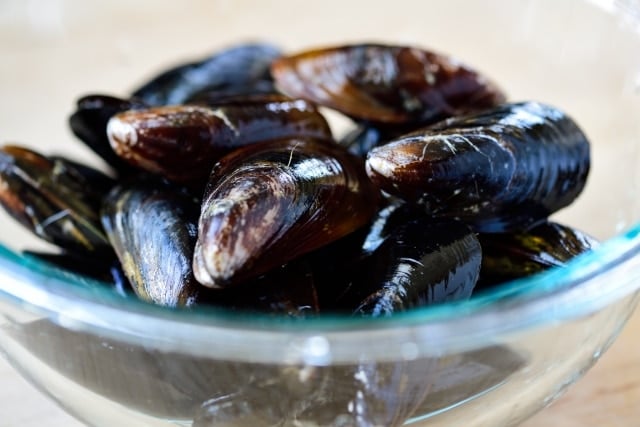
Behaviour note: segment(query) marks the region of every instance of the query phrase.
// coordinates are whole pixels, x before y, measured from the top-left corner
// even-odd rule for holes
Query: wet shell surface
[[[199,282],[210,287],[225,287],[257,275],[337,239],[357,229],[369,221],[376,211],[377,192],[368,180],[360,162],[333,141],[324,141],[307,138],[292,138],[263,143],[237,150],[220,161],[213,170],[203,201],[198,229],[198,237],[194,258],[194,272]]]
[[[121,186],[115,187],[105,199],[102,211],[102,223],[121,263],[125,275],[129,280],[137,296],[146,301],[165,306],[190,306],[197,302],[200,288],[193,275],[192,266],[193,250],[196,236],[197,204],[179,193],[166,189],[151,188],[142,185],[133,187]]]
[[[0,148],[0,203],[9,214],[35,235],[68,251],[79,253],[112,253],[109,243],[100,223],[99,214],[100,202],[104,194],[105,186],[112,181],[107,176],[96,170],[89,174],[90,168],[76,169],[73,162],[66,162],[63,158],[51,159],[27,148],[10,145],[6,145]],[[92,175],[95,180],[90,179]]]
[[[311,100],[320,105],[332,108],[358,120],[383,123],[433,122],[443,118],[497,105],[505,100],[503,93],[494,84],[474,70],[453,58],[427,50],[411,47],[376,44],[358,44],[306,51],[295,55],[282,57],[274,61],[271,69],[278,88],[289,96]]]
[[[590,166],[590,149],[588,139],[572,119],[556,108],[535,102],[506,104],[479,114],[450,119],[406,135],[370,151],[366,162],[367,172],[372,181],[383,191],[413,203],[421,204],[430,215],[458,218],[473,225],[476,230],[490,232],[522,229],[544,220],[552,213],[570,204],[580,193],[585,186]]]
[[[320,138],[331,138],[331,132],[326,121],[313,105],[306,101],[268,98],[231,103],[214,108],[193,105],[158,107],[145,110],[124,112],[113,117],[108,123],[107,132],[112,148],[123,160],[146,171],[160,175],[172,181],[184,184],[202,183],[206,181],[215,162],[223,156],[238,147],[277,138],[300,136],[308,136]]]
[[[362,246],[362,252],[366,254],[358,266],[351,270],[351,282],[344,293],[337,298],[338,305],[360,315],[385,316],[414,307],[470,298],[478,279],[482,257],[482,250],[475,233],[466,224],[453,220],[434,220],[402,207],[390,213],[383,213],[373,225]]]
[[[279,315],[294,318],[299,318],[317,315],[320,309],[312,270],[306,262],[295,261],[280,268],[276,268],[261,276],[247,281],[237,286],[224,289],[213,289],[203,288],[209,291],[199,302],[200,303],[236,311],[240,313]]]
[[[126,111],[147,108],[147,105],[136,99],[124,99],[108,95],[98,94],[91,94],[78,99],[74,113],[69,118],[69,126],[73,133],[92,150],[118,172],[127,172],[132,167],[114,153],[107,136],[107,124],[110,118],[118,113]]]
[[[133,91],[133,96],[141,99],[147,104],[156,106],[181,104],[200,93],[210,91],[244,91],[246,87],[250,87],[258,82],[270,81],[269,67],[272,61],[281,55],[279,49],[272,45],[257,43],[233,46],[215,53],[206,58],[178,65],[155,76],[138,88]]]
[[[479,287],[484,288],[512,280],[529,276],[543,271],[553,267],[561,267],[575,257],[596,248],[599,244],[596,239],[580,231],[562,224],[551,222],[545,222],[528,230],[510,233],[480,233],[479,238],[483,251],[483,256]]]

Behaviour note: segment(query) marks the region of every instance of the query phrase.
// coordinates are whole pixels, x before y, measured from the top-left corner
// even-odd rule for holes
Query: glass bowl
[[[21,257],[18,251],[42,245],[3,215],[0,257],[0,346],[7,359],[30,381],[76,417],[90,425],[215,426],[509,426],[516,425],[553,400],[588,369],[612,343],[636,305],[640,283],[640,219],[638,166],[640,127],[640,8],[635,1],[484,1],[397,1],[390,5],[366,1],[279,2],[225,1],[160,2],[154,1],[93,3],[59,0],[54,2],[12,1],[0,3],[0,47],[4,55],[0,75],[0,125],[3,141],[24,144],[45,153],[62,153],[91,164],[100,163],[67,129],[67,118],[77,97],[93,91],[123,95],[160,69],[242,41],[268,40],[288,51],[347,42],[376,41],[419,45],[455,55],[485,72],[504,87],[512,100],[536,100],[562,107],[581,125],[592,142],[592,171],[585,191],[573,205],[552,217],[603,240],[602,246],[561,268],[496,288],[467,301],[417,309],[381,320],[328,317],[297,322],[271,318],[234,316],[212,310],[174,311],[113,295],[98,283]]]

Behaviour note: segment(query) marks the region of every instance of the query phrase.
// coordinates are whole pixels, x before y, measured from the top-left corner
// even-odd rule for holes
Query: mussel
[[[133,167],[114,153],[107,136],[107,124],[110,118],[118,113],[129,110],[136,110],[149,107],[138,99],[124,99],[113,96],[100,94],[92,94],[82,97],[77,101],[76,109],[69,119],[69,127],[75,135],[108,164],[116,170],[123,173],[128,171]]]
[[[366,162],[367,172],[372,181],[385,192],[421,206],[432,216],[458,218],[473,225],[477,231],[490,232],[524,229],[544,220],[552,213],[570,204],[581,192],[585,185],[590,166],[590,146],[585,135],[571,118],[557,108],[535,102],[505,104],[478,114],[449,119],[406,135],[370,151]]]
[[[112,245],[121,262],[124,273],[129,280],[137,296],[143,300],[166,306],[191,306],[198,301],[200,287],[193,275],[192,265],[193,249],[195,243],[198,206],[193,200],[181,193],[167,188],[151,188],[143,184],[138,186],[116,186],[104,200],[102,212],[102,222]]]
[[[247,314],[256,313],[275,315],[281,315],[293,318],[307,317],[318,314],[320,310],[313,272],[307,262],[294,261],[286,265],[276,268],[257,278],[252,279],[230,288],[210,290],[206,288],[209,292],[199,300],[199,304],[205,304]]]
[[[236,150],[219,161],[213,169],[203,200],[198,229],[198,237],[194,257],[194,271],[199,282],[210,287],[226,287],[258,275],[299,256],[345,236],[368,222],[375,213],[378,194],[367,178],[360,161],[334,142],[309,138],[290,138],[262,143]]]
[[[261,86],[271,80],[269,70],[270,65],[273,60],[281,55],[279,49],[269,44],[257,43],[234,46],[215,53],[204,59],[178,65],[157,75],[133,91],[133,96],[141,99],[147,104],[156,106],[181,104],[199,93],[216,90],[223,90],[229,92],[246,93],[247,89],[255,85]]]
[[[505,100],[503,93],[496,85],[474,70],[455,59],[439,53],[413,47],[376,44],[356,44],[306,51],[295,55],[278,58],[273,63],[271,69],[278,88],[289,96],[308,99],[321,105],[332,108],[358,120],[380,123],[427,123],[471,111],[495,106]]]
[[[133,91],[133,96],[142,100],[147,104],[156,106],[181,104],[198,93],[210,91],[232,91],[236,89],[244,91],[253,85],[261,85],[272,80],[268,69],[272,61],[281,55],[280,50],[274,46],[263,42],[233,46],[214,53],[202,59],[177,65],[153,77]]]
[[[105,190],[104,185],[112,182],[110,178],[96,170],[91,173],[100,179],[92,181],[87,170],[77,170],[72,162],[65,162],[63,158],[50,159],[30,149],[13,145],[6,145],[0,148],[0,203],[9,214],[37,236],[68,251],[82,254],[93,253],[112,254],[111,248],[100,223],[99,208]]]
[[[234,100],[249,98],[256,96],[283,96],[276,90],[273,80],[259,80],[243,86],[234,86],[229,88],[213,89],[206,89],[193,94],[183,103],[187,104],[208,105],[219,105],[231,99],[236,99]]]
[[[225,154],[238,147],[277,138],[301,136],[310,136],[320,138],[331,138],[331,132],[325,119],[311,103],[300,100],[265,98],[230,103],[214,108],[193,105],[158,107],[145,110],[124,112],[113,117],[108,123],[108,135],[113,149],[124,160],[147,171],[161,175],[172,181],[189,185],[195,185],[204,183],[216,161]]]
[[[479,276],[481,261],[481,247],[475,233],[465,224],[454,220],[434,220],[425,216],[408,215],[404,207],[394,211],[385,218],[388,227],[376,228],[377,220],[362,246],[363,258],[350,269],[346,277],[350,282],[342,293],[336,296],[336,306],[360,315],[385,316],[416,307],[470,298]]]
[[[487,288],[508,281],[529,276],[541,272],[550,268],[564,266],[569,261],[575,257],[593,249],[599,245],[596,239],[576,229],[558,223],[547,221],[528,230],[510,233],[480,233],[479,238],[483,252],[482,266],[478,288]]]
[[[344,135],[339,141],[340,144],[348,148],[350,152],[360,157],[365,158],[371,149],[387,141],[389,138],[383,130],[373,126],[361,125]]]

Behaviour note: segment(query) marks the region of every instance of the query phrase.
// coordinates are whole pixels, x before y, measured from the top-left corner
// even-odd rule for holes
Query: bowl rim
[[[320,316],[316,318],[299,319],[236,313],[210,307],[175,309],[156,306],[134,298],[124,298],[102,283],[60,270],[12,251],[0,244],[0,303],[26,311],[68,329],[169,352],[186,353],[204,357],[266,363],[302,363],[316,365],[346,363],[362,356],[362,351],[366,348],[366,357],[375,360],[393,360],[433,356],[476,349],[499,343],[513,335],[591,314],[638,290],[640,280],[640,222],[624,232],[560,267],[530,277],[509,282],[468,300],[418,308],[385,318],[363,318],[343,316]]]

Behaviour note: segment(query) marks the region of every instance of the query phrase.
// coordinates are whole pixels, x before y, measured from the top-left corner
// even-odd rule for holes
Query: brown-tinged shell
[[[173,192],[168,188],[152,188],[142,185],[129,187],[121,186],[115,187],[105,199],[102,211],[102,221],[108,237],[137,296],[146,301],[165,306],[190,306],[197,302],[200,287],[193,276],[192,265],[193,250],[196,236],[197,204],[192,200],[177,192]]]
[[[328,247],[314,252],[308,255],[314,266],[322,311],[352,312],[361,315],[384,316],[410,308],[464,299],[471,296],[478,278],[481,260],[481,248],[475,233],[464,223],[448,219],[432,219],[414,207],[404,204],[395,203],[379,211],[374,221],[361,232],[353,233]]]
[[[214,164],[219,158],[238,147],[277,138],[304,136],[331,138],[331,132],[325,119],[311,103],[301,100],[264,99],[256,102],[234,103],[213,108],[193,105],[158,107],[145,110],[124,112],[113,117],[108,123],[108,135],[114,151],[124,160],[147,171],[164,176],[169,180],[185,184],[200,184],[205,182]]]
[[[48,158],[30,149],[13,145],[5,145],[0,150],[0,203],[9,214],[29,230],[41,238],[71,252],[82,253],[111,253],[110,246],[100,223],[99,214],[99,206],[105,190],[103,185],[110,182],[109,178],[97,170],[93,170],[94,182],[87,171],[91,168],[81,171],[76,169],[73,163],[67,162],[60,158],[54,159]]]
[[[432,215],[458,218],[473,225],[478,231],[491,232],[522,229],[544,220],[552,213],[570,204],[580,193],[585,186],[590,164],[590,148],[587,138],[574,121],[563,112],[553,107],[535,102],[526,102],[503,105],[479,114],[449,119],[406,135],[370,151],[366,163],[368,175],[377,186],[387,193],[421,205]]]
[[[484,288],[512,280],[529,276],[554,267],[561,267],[575,257],[591,250],[600,245],[596,239],[576,229],[560,224],[552,222],[545,222],[525,231],[506,233],[480,233],[479,238],[483,252],[483,256],[479,287]]]
[[[136,99],[124,99],[113,96],[100,94],[90,94],[78,99],[74,113],[69,118],[69,126],[73,133],[77,137],[118,172],[128,172],[132,167],[115,154],[109,142],[107,135],[107,124],[110,118],[116,114],[125,111],[147,108],[147,105]]]
[[[295,55],[282,57],[274,61],[271,68],[277,87],[289,96],[306,99],[337,110],[355,119],[383,123],[433,122],[443,118],[497,105],[505,100],[504,94],[494,84],[474,70],[451,57],[431,51],[413,47],[376,44],[358,44],[305,51]]]
[[[366,224],[375,213],[378,194],[367,179],[362,166],[358,160],[332,141],[324,141],[307,138],[291,138],[263,143],[237,150],[222,159],[214,168],[203,199],[194,259],[194,272],[199,282],[210,287],[226,287],[256,276],[312,250],[336,240]]]

